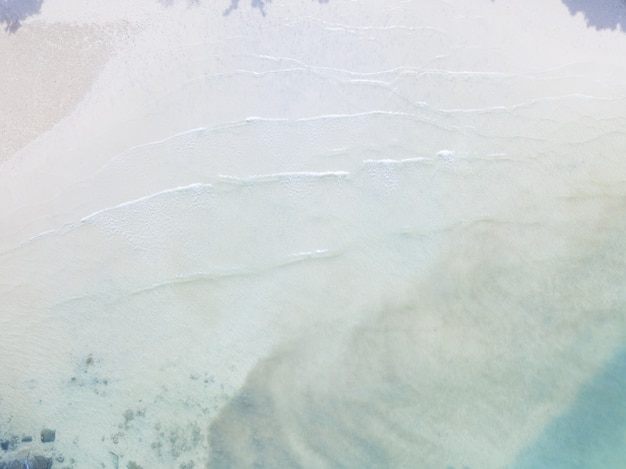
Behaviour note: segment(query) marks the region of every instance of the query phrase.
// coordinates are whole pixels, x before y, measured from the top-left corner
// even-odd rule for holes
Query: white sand
[[[0,432],[33,432],[50,425],[58,431],[55,449],[78,467],[127,467],[129,461],[152,467],[249,467],[255,462],[270,467],[508,467],[573,400],[579,390],[624,343],[624,186],[626,33],[594,30],[557,0],[519,4],[472,0],[460,6],[431,2],[270,2],[264,17],[244,1],[228,17],[221,14],[228,5],[142,2],[45,0],[41,14],[30,18],[14,35],[0,38],[0,52],[13,60],[0,74],[9,91],[0,100],[1,151],[10,156],[0,166]],[[46,85],[58,75],[70,86]]]
[[[67,25],[34,23],[22,27],[17,34],[0,34],[0,46],[3,52],[3,72],[0,76],[0,86],[3,91],[0,95],[0,128],[2,132],[0,139],[0,163],[42,133],[51,129],[58,121],[67,116],[84,97],[112,50],[113,28],[97,28],[90,25]]]

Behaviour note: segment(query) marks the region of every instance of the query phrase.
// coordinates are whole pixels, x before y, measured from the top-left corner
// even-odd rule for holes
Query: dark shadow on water
[[[265,8],[265,4],[271,2],[271,0],[252,0],[251,3],[252,8],[258,8],[261,13],[264,17],[266,15]],[[238,8],[239,0],[231,0],[231,5],[223,12],[224,16],[229,15],[233,11]]]
[[[572,15],[579,13],[583,14],[586,20],[588,26],[593,27],[597,30],[606,29],[626,31],[626,25],[623,23],[626,18],[626,2],[623,0],[562,0],[569,10]]]
[[[267,4],[271,3],[271,0],[251,0],[251,4],[252,8],[258,9],[263,16],[266,16],[266,12],[265,8]],[[231,13],[238,8],[240,0],[231,0],[229,7],[223,12],[224,16],[228,16]],[[328,0],[316,0],[321,4],[330,2]]]
[[[554,420],[542,433],[535,442],[520,455],[515,465],[515,469],[562,469],[607,468],[623,467],[626,460],[626,394],[626,348],[614,357],[601,373],[583,388],[568,412]]]
[[[21,22],[30,16],[40,13],[40,11],[43,0],[0,0],[0,25],[2,25],[6,31],[13,33],[17,31],[21,25]]]

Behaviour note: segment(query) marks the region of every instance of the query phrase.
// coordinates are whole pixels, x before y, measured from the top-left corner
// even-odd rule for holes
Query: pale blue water
[[[562,469],[617,468],[626,467],[626,350],[620,350],[591,381],[585,384],[579,392],[577,398],[566,411],[555,419],[544,429],[531,446],[522,452],[513,467],[517,469]]]
[[[229,5],[155,4],[126,17],[120,1],[119,44],[79,107],[0,170],[0,440],[54,425],[58,438],[53,447],[34,442],[28,448],[64,458],[60,468],[436,468],[625,468],[626,310],[626,115],[626,38],[586,28],[584,18],[571,18],[562,2],[506,3],[483,0],[418,2],[283,2],[275,0],[223,11]],[[56,0],[57,18],[76,19]]]

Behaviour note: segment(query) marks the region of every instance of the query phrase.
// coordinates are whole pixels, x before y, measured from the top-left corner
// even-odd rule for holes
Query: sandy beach
[[[626,132],[626,34],[618,21],[626,7],[615,2],[611,18],[565,0],[533,1],[518,5],[482,0],[461,2],[301,1],[242,2],[158,1],[45,0],[15,17],[5,17],[0,37],[0,187],[0,439],[0,462],[43,454],[55,468],[382,468],[452,468],[623,467],[625,427],[621,409],[625,338],[626,206]],[[43,428],[55,429],[55,442],[38,441]]]

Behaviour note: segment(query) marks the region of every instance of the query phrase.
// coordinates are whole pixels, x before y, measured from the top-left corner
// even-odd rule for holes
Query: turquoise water
[[[544,468],[567,469],[598,468],[618,468],[626,466],[626,350],[620,350],[591,381],[584,385],[572,405],[544,429],[531,446],[522,452],[513,467],[517,469]]]
[[[587,30],[583,20],[572,19],[561,2],[524,4],[470,0],[463,2],[367,2],[267,2],[266,17],[239,7],[225,16],[221,7],[173,2],[167,9],[146,0],[146,8],[119,20],[119,44],[77,109],[0,169],[0,440],[54,426],[58,440],[43,449],[72,469],[167,468],[508,468],[623,467],[626,310],[626,161],[626,84],[623,60],[626,38]],[[47,0],[61,18],[66,0]]]

